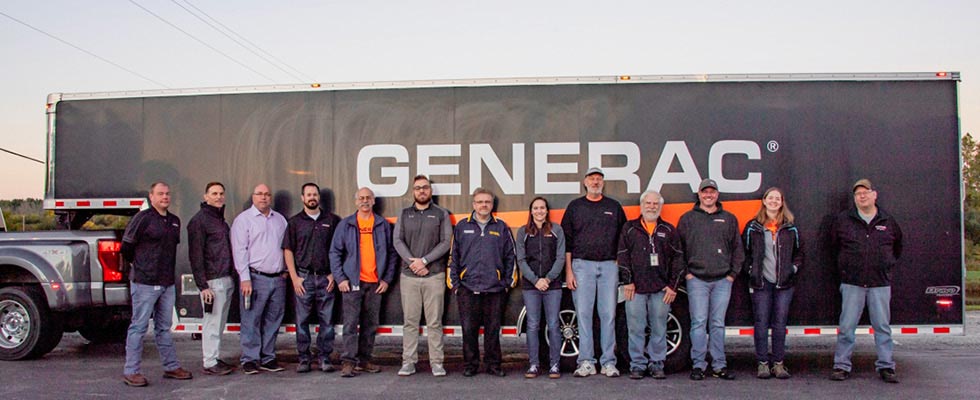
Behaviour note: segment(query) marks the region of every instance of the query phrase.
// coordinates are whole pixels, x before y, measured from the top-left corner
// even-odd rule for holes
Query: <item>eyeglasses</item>
[[[415,186],[414,185],[413,190],[417,191],[426,190],[432,189],[430,185],[425,185],[423,186]]]

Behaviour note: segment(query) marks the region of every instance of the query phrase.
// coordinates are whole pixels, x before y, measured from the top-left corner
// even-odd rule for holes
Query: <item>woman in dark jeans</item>
[[[803,247],[793,216],[788,207],[782,190],[774,187],[766,190],[762,200],[762,206],[754,219],[748,223],[742,236],[746,254],[745,261],[750,280],[749,287],[754,313],[754,340],[758,364],[757,378],[767,379],[773,376],[784,380],[791,376],[784,363],[787,318],[794,291],[793,287],[804,257]],[[769,331],[771,327],[772,333],[771,357],[769,345]]]
[[[519,268],[523,277],[521,283],[523,300],[525,305],[527,326],[526,332],[530,365],[525,375],[526,378],[534,378],[543,373],[539,361],[539,333],[542,317],[542,307],[547,324],[548,339],[551,343],[548,374],[553,380],[560,377],[559,366],[561,337],[558,326],[562,293],[561,286],[565,257],[565,239],[560,225],[552,223],[549,218],[550,208],[546,199],[537,196],[530,204],[527,224],[518,229],[515,249]]]

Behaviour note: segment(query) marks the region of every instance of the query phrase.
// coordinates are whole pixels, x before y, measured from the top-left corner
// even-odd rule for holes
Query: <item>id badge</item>
[[[659,266],[659,259],[657,254],[655,253],[651,253],[650,256],[650,266],[654,267]]]

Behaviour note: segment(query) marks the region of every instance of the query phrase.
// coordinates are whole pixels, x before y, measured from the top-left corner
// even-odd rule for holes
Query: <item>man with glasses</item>
[[[834,358],[834,367],[830,380],[841,381],[848,379],[852,368],[851,357],[855,342],[855,331],[866,304],[868,309],[875,340],[877,356],[875,367],[882,380],[891,383],[898,383],[893,356],[893,344],[890,325],[890,304],[892,271],[901,255],[903,240],[902,232],[896,220],[877,205],[877,193],[869,179],[860,179],[852,187],[855,207],[839,214],[831,234],[831,243],[837,254],[838,269],[840,274],[842,302],[837,343]]]
[[[242,350],[241,360],[243,372],[248,375],[256,374],[260,370],[277,372],[285,370],[276,362],[275,347],[278,331],[285,311],[286,289],[282,244],[287,222],[283,216],[272,209],[272,193],[267,185],[261,184],[255,187],[251,195],[252,206],[238,215],[232,224],[231,233],[233,260],[240,279],[241,346]]]
[[[430,365],[433,376],[445,376],[443,344],[443,328],[442,321],[446,286],[445,279],[448,252],[450,248],[453,227],[447,210],[432,203],[432,184],[425,175],[419,175],[414,178],[413,190],[414,204],[403,209],[396,223],[394,233],[394,246],[401,259],[402,270],[400,288],[404,321],[402,366],[398,373],[401,377],[415,374],[418,355],[419,326],[423,310],[426,320]]]

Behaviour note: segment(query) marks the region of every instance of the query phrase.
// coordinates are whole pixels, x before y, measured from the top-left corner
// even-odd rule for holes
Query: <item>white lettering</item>
[[[640,193],[640,181],[639,177],[636,173],[640,166],[640,150],[636,143],[630,142],[589,142],[589,166],[596,166],[603,169],[604,177],[604,181],[626,181],[628,193]],[[626,165],[622,167],[611,167],[602,165],[602,157],[607,155],[621,155],[626,157]]]
[[[482,171],[481,164],[486,166],[488,170],[496,181],[504,195],[525,194],[525,174],[524,143],[513,143],[512,148],[512,164],[513,174],[509,176],[502,163],[489,144],[471,144],[469,157],[470,179],[470,194],[477,188],[482,186]]]
[[[559,143],[535,143],[534,166],[534,176],[535,194],[577,194],[580,190],[580,181],[566,182],[554,182],[548,180],[548,174],[576,174],[579,165],[575,162],[549,163],[548,159],[549,155],[578,155],[580,150],[580,144],[576,142],[563,142]]]
[[[417,145],[417,174],[422,174],[427,175],[430,179],[434,179],[433,176],[453,176],[455,177],[459,175],[459,164],[432,164],[430,160],[434,157],[459,157],[461,154],[461,145],[455,144],[447,145]],[[432,183],[432,194],[437,196],[440,195],[462,195],[461,183]]]
[[[761,185],[761,173],[755,172],[748,173],[746,179],[728,179],[723,176],[723,160],[725,155],[732,154],[741,154],[746,156],[750,160],[757,160],[761,159],[761,151],[757,143],[751,141],[737,140],[725,140],[716,142],[711,148],[708,156],[709,176],[717,182],[719,191],[729,193],[751,193],[760,189]]]
[[[407,149],[401,145],[387,144],[367,145],[361,149],[357,158],[357,181],[358,187],[366,187],[371,189],[377,197],[399,197],[406,193],[410,184],[409,179],[409,168],[405,166],[389,167],[380,167],[380,174],[381,178],[396,178],[393,184],[381,184],[371,181],[370,167],[372,159],[379,158],[394,158],[397,163],[406,163],[410,160]]]
[[[653,190],[660,191],[664,184],[688,184],[691,188],[692,192],[697,192],[698,186],[702,178],[698,171],[696,166],[684,141],[668,141],[665,145],[646,190]],[[669,172],[670,168],[675,158],[677,159],[681,167],[681,172]]]

